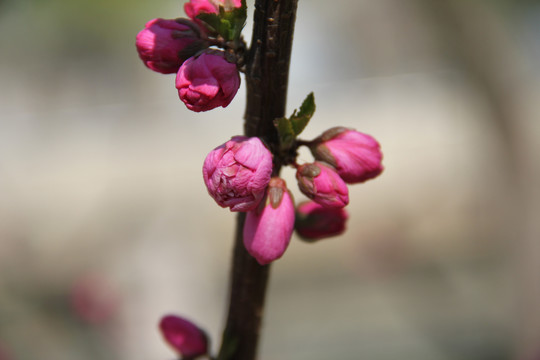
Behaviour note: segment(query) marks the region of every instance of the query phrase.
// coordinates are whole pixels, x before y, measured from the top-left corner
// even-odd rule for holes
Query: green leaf
[[[278,133],[280,140],[280,147],[283,152],[287,152],[293,145],[297,136],[303,131],[313,115],[316,109],[313,91],[306,98],[301,105],[299,111],[295,110],[289,118],[278,118],[273,121]]]
[[[222,345],[220,351],[218,355],[217,360],[232,360],[238,347],[239,342],[237,337],[233,336],[229,331],[224,331],[222,339]]]
[[[204,22],[206,26],[211,32],[218,33],[221,26],[221,19],[219,15],[212,13],[206,13],[202,12],[197,15],[196,18]]]
[[[295,112],[291,115],[290,120],[291,126],[294,132],[295,136],[299,135],[304,129],[309,122],[315,111],[316,107],[313,92],[311,92],[306,98],[303,102],[297,114],[295,109]]]
[[[278,118],[274,120],[274,124],[278,132],[280,139],[281,146],[285,148],[289,147],[294,141],[296,136],[294,131],[290,120],[286,118]]]
[[[218,14],[210,13],[201,13],[196,17],[204,22],[206,26],[212,33],[216,33],[222,36],[227,41],[233,41],[238,39],[245,24],[247,16],[247,12],[245,2],[243,2],[241,8],[236,8],[226,11],[224,7],[220,5]]]
[[[245,25],[247,14],[246,8],[244,2],[240,8],[235,8],[230,11],[222,11],[223,7],[220,7],[220,16],[222,16],[223,20],[228,22],[227,33],[220,33],[225,39],[229,41],[233,41],[239,38],[242,30]]]

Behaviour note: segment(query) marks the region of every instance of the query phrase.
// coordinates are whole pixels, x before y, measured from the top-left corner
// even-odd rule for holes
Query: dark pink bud
[[[208,338],[204,331],[191,322],[183,318],[172,315],[167,315],[160,320],[159,327],[166,342],[178,353],[182,356],[182,359],[194,359],[199,356],[206,354],[208,350]]]
[[[209,50],[197,57],[192,57],[183,63],[178,72],[176,79],[176,86],[180,98],[190,110],[197,112],[210,110],[219,106],[226,107],[233,99],[240,85],[240,77],[236,65],[227,61],[223,52],[215,50]]]
[[[360,183],[377,176],[383,171],[382,160],[382,155],[379,144],[374,138],[369,135],[358,132],[354,130],[341,127],[335,127],[324,132],[320,137],[315,140],[311,150],[314,156],[319,160],[325,161],[335,167],[338,173],[343,180],[348,183]]]
[[[244,244],[247,250],[261,265],[265,265],[281,257],[285,251],[290,241],[295,221],[294,204],[291,195],[286,186],[285,181],[279,178],[272,178],[268,186],[267,194],[265,198],[258,208],[247,213],[243,233],[243,238]]]
[[[349,202],[347,186],[332,167],[321,162],[315,161],[314,163],[304,164],[297,168],[296,176],[300,190],[307,196],[324,207],[335,208],[340,208],[346,206]]]
[[[216,6],[216,1],[208,0],[191,0],[184,4],[184,10],[190,19],[196,20],[196,16],[202,13],[213,13],[218,14],[218,6]]]
[[[196,16],[202,13],[213,13],[218,14],[220,5],[224,7],[226,11],[241,7],[241,0],[191,0],[184,5],[184,9],[187,15],[192,19],[196,20]]]
[[[250,137],[236,136],[229,141],[213,150],[207,155],[203,167],[203,177],[209,193],[221,207],[230,207],[230,211],[249,211],[255,209],[263,197],[271,176],[272,168],[272,155],[258,137]]]
[[[189,26],[189,21],[184,19],[181,24],[175,20],[167,20],[158,18],[152,20],[147,23],[144,29],[139,32],[136,38],[136,46],[140,57],[146,66],[154,71],[166,74],[171,73],[176,73],[184,61],[205,47],[196,30],[197,26],[194,22]]]
[[[315,240],[335,236],[344,232],[346,227],[346,222],[348,218],[348,214],[344,208],[328,208],[316,203],[313,201],[309,201],[301,204],[297,207],[296,216],[295,229],[300,236],[306,240]]]

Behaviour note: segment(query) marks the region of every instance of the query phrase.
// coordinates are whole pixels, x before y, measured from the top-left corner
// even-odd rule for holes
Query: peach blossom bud
[[[316,203],[313,201],[309,201],[299,204],[296,211],[295,231],[304,239],[310,241],[335,236],[344,233],[348,216],[347,211],[343,208],[328,208]]]
[[[289,244],[294,226],[295,217],[293,200],[284,180],[276,177],[270,180],[266,197],[257,209],[247,213],[243,231],[243,238],[244,244],[247,250],[261,265],[265,265],[281,257]]]
[[[218,14],[219,10],[219,5],[224,6],[225,10],[230,10],[241,7],[241,0],[191,0],[184,5],[184,10],[188,16],[192,19],[196,20],[196,16],[202,13],[213,13]]]
[[[0,342],[0,360],[9,360],[13,358],[8,354],[7,349],[4,348]]]
[[[227,62],[224,52],[215,50],[208,50],[199,56],[192,57],[183,63],[178,72],[176,79],[176,87],[178,91],[180,99],[184,102],[188,109],[196,112],[207,111],[220,106],[227,107],[234,97],[240,85],[240,76],[235,64]]]
[[[230,207],[230,211],[249,211],[255,209],[263,197],[271,176],[272,168],[272,155],[259,138],[255,137],[234,136],[231,140],[216,148],[207,155],[203,167],[203,177],[209,193],[221,207]]]
[[[340,208],[346,206],[349,202],[347,185],[345,183],[331,166],[321,162],[315,161],[314,163],[304,164],[297,168],[296,176],[300,190],[307,196],[324,207],[335,208]]]
[[[107,282],[106,278],[98,274],[86,274],[76,279],[71,288],[70,295],[71,306],[76,314],[83,320],[89,323],[97,325],[104,323],[114,317],[119,309],[120,301],[119,295],[111,284]]]
[[[136,45],[139,56],[147,67],[157,72],[166,74],[171,73],[176,73],[184,61],[196,53],[204,48],[204,42],[200,39],[199,34],[196,30],[198,26],[192,22],[190,27],[189,21],[184,19],[181,23],[174,20],[167,20],[158,18],[152,20],[147,23],[144,29],[139,32],[136,38]]]
[[[159,324],[160,330],[166,342],[186,360],[190,359],[194,359],[199,356],[206,354],[208,350],[208,338],[204,331],[191,322],[183,318],[172,315],[167,315],[162,318]]]
[[[335,127],[324,132],[319,138],[315,139],[311,150],[316,159],[324,161],[335,167],[338,173],[343,180],[348,183],[360,183],[377,176],[384,170],[381,163],[382,157],[379,143],[371,136],[354,130],[343,127]]]

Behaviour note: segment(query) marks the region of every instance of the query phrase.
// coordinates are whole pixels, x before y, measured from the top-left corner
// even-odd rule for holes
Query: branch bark
[[[279,143],[278,135],[273,123],[274,119],[285,116],[289,69],[296,12],[298,0],[256,0],[252,41],[250,48],[246,55],[246,73],[247,99],[244,128],[244,134],[251,137],[257,136],[263,139],[274,155],[273,177],[278,175],[283,161],[277,156]],[[245,213],[238,213],[231,276],[231,283],[228,315],[218,360],[254,360],[256,357],[258,341],[262,320],[266,290],[269,277],[270,265],[262,266],[245,250],[242,236]]]

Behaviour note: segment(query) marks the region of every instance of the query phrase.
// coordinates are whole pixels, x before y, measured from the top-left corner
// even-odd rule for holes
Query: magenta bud
[[[257,261],[260,265],[265,265],[281,257],[289,244],[294,227],[295,217],[293,200],[284,180],[276,177],[271,179],[268,186],[267,195],[258,208],[247,213],[243,231],[243,238],[244,244],[247,250]]]
[[[136,39],[136,46],[139,56],[147,67],[157,72],[166,74],[171,73],[176,73],[183,62],[196,53],[204,48],[204,42],[200,39],[199,34],[196,30],[199,26],[194,23],[190,24],[189,20],[183,20],[181,24],[175,20],[167,20],[158,18],[150,21],[145,25],[145,28],[138,33]]]
[[[314,201],[325,207],[334,208],[340,208],[346,206],[349,202],[347,185],[345,183],[331,166],[321,162],[315,161],[314,163],[304,164],[297,168],[296,176],[300,190],[307,196]]]
[[[191,0],[184,4],[184,10],[190,19],[196,20],[196,16],[202,13],[213,13],[218,14],[218,8],[215,3],[217,1],[207,0]]]
[[[311,150],[315,158],[326,162],[335,167],[338,173],[343,180],[348,183],[360,183],[378,176],[384,169],[381,162],[383,157],[381,152],[379,143],[371,136],[354,130],[342,127],[335,127],[324,132],[321,136],[314,140]]]
[[[204,331],[191,322],[183,318],[172,315],[167,315],[162,318],[159,324],[159,327],[166,342],[185,360],[198,358],[198,356],[205,355],[208,350],[208,338]]]
[[[223,6],[226,11],[241,7],[241,0],[191,0],[184,4],[184,10],[188,16],[192,19],[196,20],[196,16],[202,13],[212,13],[219,14],[219,6]]]
[[[253,137],[235,136],[229,141],[210,152],[205,159],[203,167],[203,177],[209,193],[221,207],[230,207],[230,211],[249,211],[255,209],[263,197],[267,186],[270,180],[272,171],[272,155],[259,138]]]
[[[216,50],[208,50],[198,56],[191,57],[180,66],[176,79],[176,86],[180,98],[190,110],[197,112],[206,111],[213,109],[220,106],[227,107],[234,97],[240,85],[240,77],[237,69],[236,64],[230,63],[225,59],[225,52]]]
[[[343,208],[327,208],[313,201],[306,201],[297,206],[296,213],[295,230],[304,240],[311,241],[338,235],[344,232],[346,227],[346,222],[348,218],[348,212]]]

